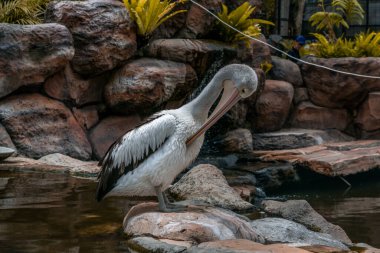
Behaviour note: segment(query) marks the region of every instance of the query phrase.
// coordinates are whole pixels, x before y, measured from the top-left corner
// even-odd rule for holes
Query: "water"
[[[66,252],[70,253],[103,252],[111,253],[116,252],[130,252],[123,243],[125,239],[122,232],[121,224],[124,216],[131,206],[138,203],[119,198],[111,199],[98,203],[94,200],[95,182],[85,179],[74,178],[64,174],[51,174],[32,172],[27,173],[0,171],[0,252],[12,253],[25,252]],[[326,217],[330,221],[343,227],[355,242],[365,242],[380,247],[380,188],[380,182],[374,181],[360,185],[354,185],[352,189],[345,193],[341,184],[337,187],[322,187],[317,185],[316,190],[311,189],[299,191],[295,189],[285,192],[281,191],[282,195],[291,198],[303,198],[308,200],[315,209]]]

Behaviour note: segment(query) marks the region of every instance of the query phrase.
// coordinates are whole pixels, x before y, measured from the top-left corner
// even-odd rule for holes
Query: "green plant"
[[[0,23],[9,23],[26,25],[29,24],[37,24],[42,22],[47,3],[50,1],[48,0],[10,0],[6,1],[2,0],[0,3]]]
[[[264,71],[265,75],[267,75],[269,71],[273,68],[273,65],[269,62],[267,61],[263,61],[260,65],[260,69]]]
[[[181,0],[174,2],[170,0],[162,0],[164,1],[156,0],[123,0],[124,4],[129,11],[133,20],[137,23],[138,30],[138,34],[145,37],[149,35],[159,26],[164,22],[175,15],[187,11],[185,10],[180,10],[172,12],[173,8],[175,8],[178,4],[186,2],[185,0]]]
[[[244,2],[244,3],[235,9],[229,12],[228,7],[224,4],[222,4],[222,12],[218,13],[218,17],[222,20],[238,30],[250,36],[255,37],[260,36],[261,32],[260,24],[270,25],[274,25],[272,22],[260,19],[249,18],[254,11],[256,7],[250,5],[248,2]],[[248,38],[219,22],[219,27],[221,30],[224,39],[228,42],[235,42],[243,40],[249,40]]]

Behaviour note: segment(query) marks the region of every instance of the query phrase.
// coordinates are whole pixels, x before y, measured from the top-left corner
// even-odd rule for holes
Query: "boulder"
[[[295,88],[294,93],[293,103],[296,105],[297,105],[302,102],[307,101],[309,100],[309,96],[308,93],[307,88],[303,87],[297,87],[299,88]]]
[[[122,136],[127,132],[137,126],[142,121],[138,115],[134,115],[126,117],[120,116],[110,116],[101,120],[90,132],[89,137],[92,144],[93,150],[96,157],[100,159],[104,156],[108,149],[118,138]]]
[[[196,71],[199,77],[203,77],[214,61],[218,61],[225,62],[236,55],[236,50],[229,45],[217,41],[189,39],[160,39],[152,42],[148,45],[145,51],[145,54],[151,57],[186,63],[190,64]]]
[[[295,87],[300,87],[303,85],[303,81],[299,65],[287,59],[284,59],[276,56],[272,56],[271,58],[273,67],[272,68],[269,73],[270,73],[270,77],[275,80],[280,80],[285,81],[290,83]]]
[[[5,96],[16,90],[20,87],[26,85],[42,83],[47,77],[62,69],[72,59],[74,52],[72,37],[68,29],[64,26],[56,24],[22,25],[8,24],[2,23],[0,26],[0,98]]]
[[[265,212],[272,216],[276,216],[299,223],[305,226],[309,229],[316,232],[320,232],[324,233],[329,234],[333,237],[347,244],[352,244],[350,239],[342,228],[329,222],[322,216],[313,209],[309,203],[305,200],[290,200],[283,202],[276,201],[270,200],[266,200],[261,203]]]
[[[17,151],[11,148],[5,147],[0,146],[0,161],[1,161],[11,156],[12,155]]]
[[[204,242],[200,244],[196,247],[191,248],[187,251],[190,253],[309,253],[309,251],[288,246],[284,244],[275,244],[265,245],[247,240],[241,239],[231,239],[229,240],[224,240],[209,242]]]
[[[248,65],[254,68],[260,68],[262,63],[271,63],[271,55],[270,48],[266,45],[258,41],[254,40],[250,40],[249,39],[248,46],[246,41],[242,41],[238,42],[238,53],[237,57],[240,62]],[[261,41],[266,42],[266,39],[264,35],[261,35],[257,38]]]
[[[302,64],[301,70],[305,85],[307,86],[310,98],[313,103],[320,106],[332,108],[354,108],[361,103],[369,91],[380,91],[380,83],[378,79],[365,78],[342,74],[307,64]],[[331,58],[327,59],[321,58],[310,57],[305,59],[310,62],[335,69],[358,74],[377,76],[379,75],[378,67],[380,63],[380,58],[365,57],[355,58],[350,57],[340,58]]]
[[[245,239],[263,243],[263,238],[257,236],[248,221],[244,220],[239,216],[233,212],[218,208],[210,207],[202,207],[190,206],[186,212],[172,213],[163,213],[157,211],[158,203],[143,203],[133,207],[124,218],[123,225],[124,232],[128,236],[132,237],[141,236],[149,236],[160,239],[166,239],[180,241],[189,241],[194,243],[198,243],[210,241],[230,239]]]
[[[169,189],[170,194],[174,196],[176,199],[198,201],[224,208],[232,210],[245,210],[253,208],[253,205],[243,200],[235,190],[229,186],[222,172],[214,166],[209,164],[202,164],[193,168]]]
[[[14,144],[7,131],[1,123],[0,126],[0,146],[2,146],[10,148],[15,149],[15,148]]]
[[[108,79],[108,75],[101,75],[93,78],[87,79],[82,78],[80,75],[75,73],[72,69],[70,65],[66,65],[65,69],[48,78],[47,79],[44,84],[44,90],[49,96],[59,100],[71,103],[80,106],[87,104],[94,103],[100,103],[103,98],[103,89]]]
[[[98,123],[99,119],[99,117],[97,107],[92,105],[93,106],[88,106],[81,108],[72,108],[73,114],[79,124],[83,129],[87,130],[91,128]]]
[[[219,138],[214,140],[213,143],[221,152],[230,153],[246,153],[252,151],[253,144],[252,141],[252,135],[250,131],[251,130],[239,128],[228,132],[223,136]]]
[[[175,253],[183,253],[186,251],[187,247],[183,246],[175,245],[167,243],[163,241],[158,240],[151,237],[147,237],[141,236],[143,237],[138,237],[128,240],[126,244],[127,244],[128,248],[134,251],[135,252],[150,252]]]
[[[371,131],[380,130],[380,92],[371,92],[368,97],[359,108],[357,116],[354,122],[358,125],[359,129],[366,131]]]
[[[298,128],[323,129],[330,129],[332,128],[340,130],[345,130],[351,120],[351,119],[346,109],[334,109],[323,107],[318,106],[313,104],[309,102],[301,102],[295,109],[292,116],[290,121],[291,127]]]
[[[63,103],[50,99],[39,94],[23,94],[6,98],[0,102],[0,121],[6,129],[13,141],[19,153],[29,157],[38,158],[51,153],[60,153],[80,159],[87,160],[91,157],[91,146],[87,139],[86,134],[77,122],[69,109]]]
[[[130,18],[129,14],[124,5],[118,1],[95,0],[91,1],[62,1],[52,2],[48,5],[45,16],[45,22],[56,22],[64,25],[69,29],[73,36],[75,48],[75,54],[71,63],[75,72],[85,75],[96,75],[112,69],[120,65],[134,55],[137,46],[136,41],[136,35],[134,31],[134,24]]]
[[[129,113],[138,111],[142,113],[149,113],[155,110],[169,100],[181,100],[197,85],[197,77],[195,72],[190,65],[171,61],[148,58],[142,58],[130,62],[115,72],[111,79],[105,87],[104,95],[107,105],[119,113]]]
[[[253,139],[253,150],[271,150],[292,149],[305,147],[327,143],[339,142],[348,141],[353,141],[354,138],[343,133],[338,130],[334,129],[319,130],[315,129],[283,129],[278,131],[266,133],[262,133],[254,134]]]
[[[280,218],[264,218],[250,222],[253,229],[260,235],[265,238],[266,243],[280,242],[283,243],[292,243],[314,245],[322,245],[334,247],[345,250],[348,250],[348,247],[340,241],[336,239],[334,239],[331,235],[312,231],[309,230],[304,226],[295,222]]]
[[[283,81],[271,80],[267,80],[265,83],[264,89],[261,95],[257,100],[255,109],[256,111],[256,115],[253,120],[254,126],[254,130],[259,132],[263,132],[274,131],[281,129],[287,119],[292,102],[294,91],[293,86],[289,83]]]

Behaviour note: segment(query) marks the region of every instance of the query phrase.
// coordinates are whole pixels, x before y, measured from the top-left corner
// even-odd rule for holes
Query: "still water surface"
[[[130,252],[123,243],[124,239],[121,228],[123,216],[134,203],[115,198],[98,203],[94,200],[95,182],[85,179],[74,178],[68,175],[61,174],[27,173],[0,171],[0,252],[14,253],[23,252],[66,252],[70,253],[85,252]],[[380,248],[380,186],[380,182],[372,182],[371,184],[357,187],[344,194],[341,190],[311,191],[301,194],[296,191],[285,192],[281,194],[290,198],[306,198],[311,204],[316,209],[331,221],[342,226],[354,241],[366,242]]]

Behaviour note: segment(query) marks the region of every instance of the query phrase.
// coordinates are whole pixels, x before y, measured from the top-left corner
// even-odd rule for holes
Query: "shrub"
[[[26,25],[29,24],[37,24],[43,22],[43,15],[45,11],[47,3],[50,1],[48,0],[10,0],[6,1],[2,0],[0,2],[0,23],[9,23]]]

